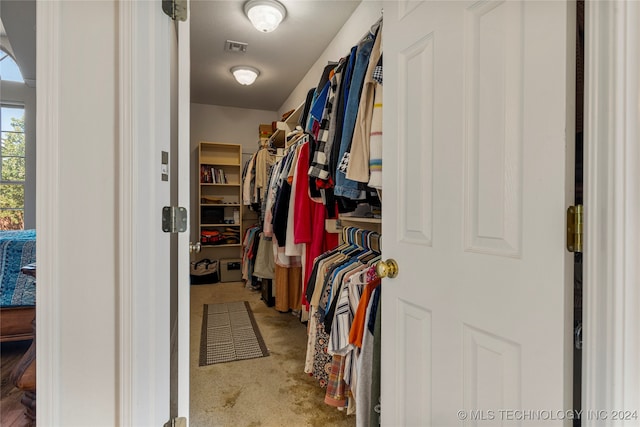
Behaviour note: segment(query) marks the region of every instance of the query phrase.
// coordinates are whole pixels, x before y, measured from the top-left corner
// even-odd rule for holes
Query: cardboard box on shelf
[[[260,124],[259,127],[259,137],[267,137],[267,138],[273,134],[272,124]]]

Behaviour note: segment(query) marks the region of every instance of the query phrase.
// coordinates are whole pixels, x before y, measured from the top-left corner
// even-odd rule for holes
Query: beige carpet
[[[220,283],[212,285],[191,285],[191,402],[190,425],[196,427],[229,426],[263,426],[267,427],[288,426],[355,426],[355,416],[349,416],[324,403],[325,390],[319,387],[316,381],[303,372],[306,347],[306,326],[290,314],[278,312],[260,300],[260,294],[246,289],[242,283]],[[269,357],[237,361],[199,367],[199,355],[203,304],[208,304],[248,300],[270,354]]]
[[[213,364],[268,356],[269,354],[248,302],[243,300],[237,302],[204,304],[200,356],[200,367]]]

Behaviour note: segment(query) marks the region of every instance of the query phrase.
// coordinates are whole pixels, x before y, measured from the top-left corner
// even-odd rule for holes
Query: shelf
[[[234,247],[240,247],[243,245],[239,244],[223,244],[217,245],[201,244],[201,247],[204,248],[215,248]]]
[[[381,218],[361,217],[347,216],[339,215],[338,219],[342,221],[357,222],[364,223],[381,224],[382,220]]]
[[[229,207],[238,207],[242,206],[241,204],[237,203],[221,204],[205,203],[201,203],[200,206],[203,207],[222,207],[220,208]]]
[[[286,135],[290,132],[295,129],[298,124],[301,115],[304,108],[304,101],[296,108],[294,112],[283,121],[277,121],[276,123],[277,129],[269,139],[269,143],[275,147],[281,148],[285,146]]]
[[[235,224],[217,223],[213,223],[209,224],[207,223],[203,223],[199,225],[202,227],[238,227],[242,225],[240,224]]]
[[[211,162],[208,162],[204,163],[200,163],[200,166],[208,165],[209,166],[225,166],[238,167],[242,165],[238,163],[229,163]]]
[[[339,215],[337,219],[325,219],[325,230],[330,233],[341,233],[345,227],[355,226],[355,227],[380,233],[382,228],[382,218],[363,217],[359,217]]]
[[[234,187],[238,187],[241,185],[239,184],[230,184],[212,183],[202,183],[201,181],[200,185],[205,186],[221,186]]]
[[[284,123],[286,123],[290,129],[291,130],[295,128],[295,127],[298,123],[303,111],[305,102],[302,102],[295,110],[292,114],[285,119]]]

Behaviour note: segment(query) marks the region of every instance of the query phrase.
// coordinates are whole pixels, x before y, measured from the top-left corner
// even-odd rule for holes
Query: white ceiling
[[[361,0],[280,0],[287,10],[287,17],[273,33],[262,33],[255,29],[243,12],[244,0],[191,0],[191,101],[197,103],[277,111],[357,7]],[[26,81],[35,81],[36,56],[35,51],[35,0],[2,0],[0,14],[18,64]],[[252,86],[240,86],[233,78],[229,68],[238,65],[250,65],[260,70],[260,76]],[[248,43],[247,53],[224,52],[225,40],[230,40]],[[159,8],[161,0],[156,0]]]
[[[298,83],[305,75],[359,4],[361,0],[279,0],[287,9],[287,17],[273,33],[262,33],[255,29],[243,12],[244,0],[196,0],[191,2],[191,101],[198,103],[277,111]],[[229,68],[238,65],[250,65],[260,70],[260,76],[252,86],[240,86],[233,78]],[[247,53],[224,52],[225,40],[249,43]]]

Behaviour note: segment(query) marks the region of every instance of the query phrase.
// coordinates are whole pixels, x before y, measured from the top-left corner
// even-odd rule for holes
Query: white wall
[[[0,81],[0,99],[3,103],[23,105],[25,109],[25,128],[26,150],[26,171],[25,194],[24,219],[25,229],[30,229],[35,228],[36,222],[36,206],[35,202],[36,196],[36,89],[30,87],[23,83],[6,81]]]
[[[376,21],[382,16],[382,1],[374,0],[363,0],[315,63],[278,110],[279,117],[285,112],[297,107],[301,102],[305,101],[306,96],[309,89],[316,87],[323,70],[329,61],[337,61],[342,57],[348,54],[352,46],[356,45],[359,41]]]
[[[255,152],[258,146],[258,127],[260,123],[269,124],[279,117],[275,111],[248,109],[191,103],[191,142],[192,150],[197,150],[199,141],[224,142],[243,145],[243,152]]]
[[[198,145],[200,141],[221,142],[243,145],[243,160],[247,160],[258,149],[259,135],[258,128],[259,124],[269,124],[280,117],[275,111],[248,109],[191,103],[191,110],[191,205],[190,220],[192,225],[191,230],[191,238],[194,242],[198,241],[198,173],[199,169],[198,162]],[[226,257],[218,248],[215,256]]]
[[[37,346],[38,406],[38,425],[111,426],[118,424],[118,361],[117,330],[119,323],[117,309],[117,164],[116,160],[118,133],[117,42],[117,3],[101,2],[38,2],[38,153],[38,205],[36,215],[38,226]]]

